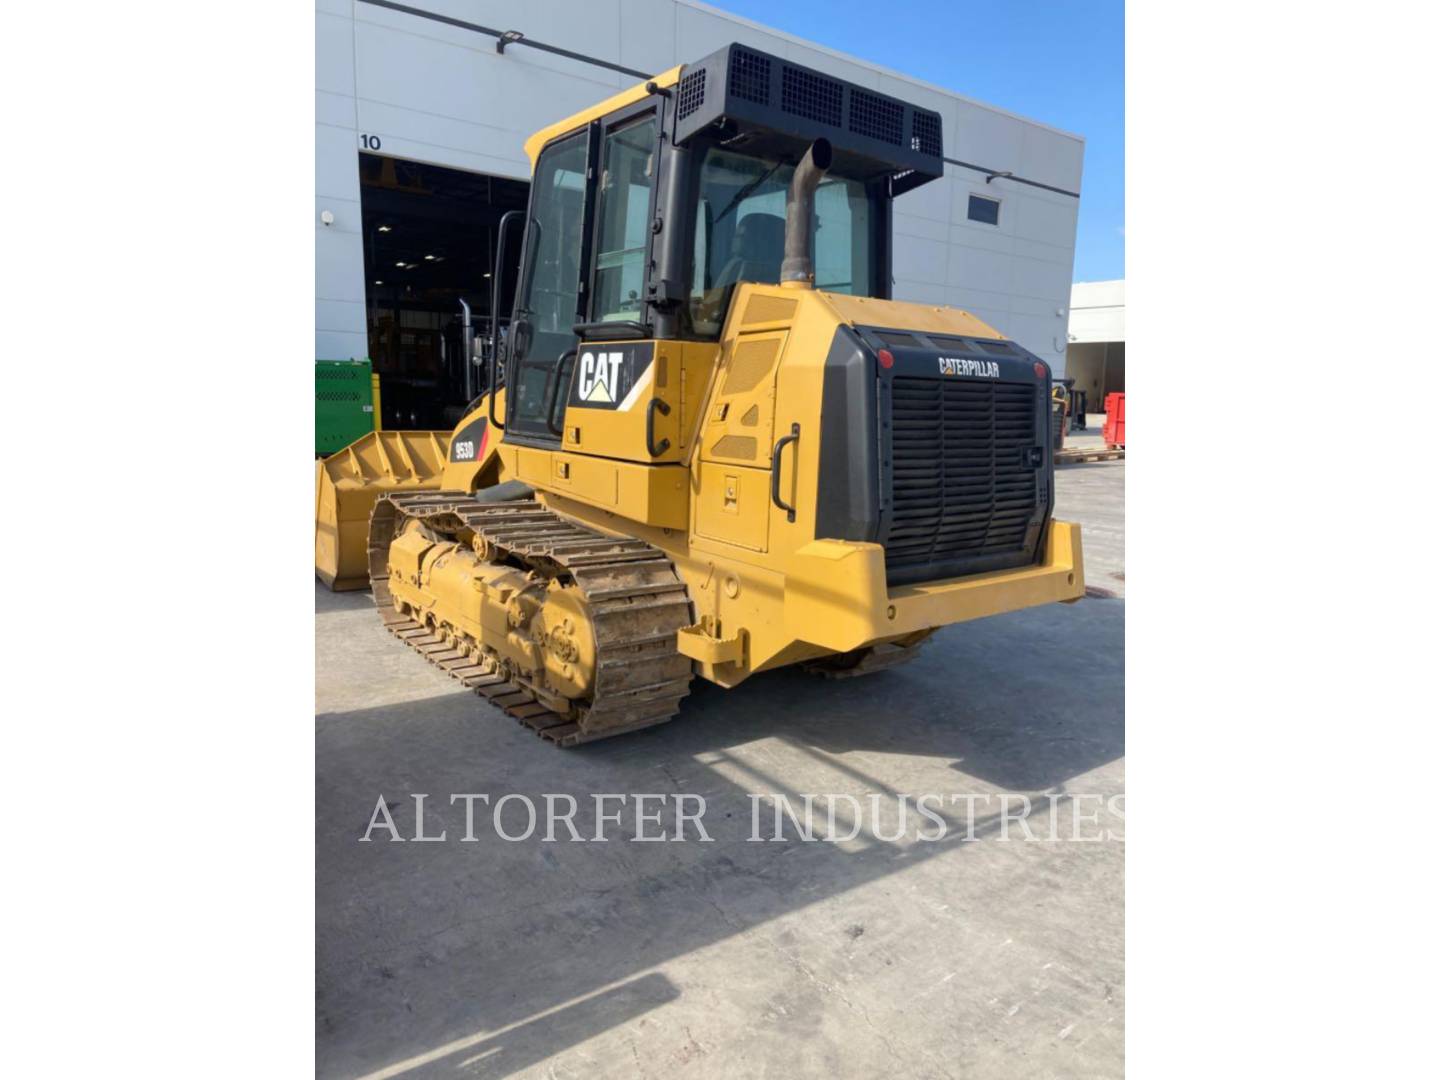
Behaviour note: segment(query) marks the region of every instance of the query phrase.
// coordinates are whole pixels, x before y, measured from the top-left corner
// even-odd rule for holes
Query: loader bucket
[[[386,431],[368,433],[342,450],[316,463],[315,567],[317,576],[335,591],[363,589],[369,586],[367,547],[370,514],[379,495],[439,489],[451,433],[440,431]]]

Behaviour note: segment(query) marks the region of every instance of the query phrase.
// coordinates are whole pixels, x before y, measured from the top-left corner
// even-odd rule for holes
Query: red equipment
[[[1103,427],[1103,438],[1107,447],[1125,447],[1125,393],[1119,392],[1108,394],[1105,399],[1105,412],[1106,416]]]

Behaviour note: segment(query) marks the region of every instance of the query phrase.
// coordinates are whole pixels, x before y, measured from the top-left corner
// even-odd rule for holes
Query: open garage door
[[[525,208],[529,186],[526,182],[363,153],[360,162],[369,355],[380,380],[382,424],[386,429],[446,429],[452,427],[467,404],[461,299],[470,305],[477,338],[488,338],[491,325],[491,281],[499,218],[508,210]],[[514,288],[513,268],[503,284],[501,323],[503,330]]]

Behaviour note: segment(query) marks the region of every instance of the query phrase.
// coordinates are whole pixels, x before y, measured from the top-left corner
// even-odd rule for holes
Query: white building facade
[[[498,51],[493,29],[648,75],[697,60],[734,40],[940,113],[946,158],[946,176],[897,199],[894,216],[894,294],[897,298],[965,308],[1063,371],[1084,139],[732,16],[692,0],[411,0],[406,6],[379,0],[316,0],[316,357],[332,359],[367,356],[367,302],[359,154],[371,153],[493,177],[529,180],[523,140],[535,131],[640,81],[637,76],[516,42]]]
[[[1066,374],[1075,380],[1075,388],[1085,392],[1088,412],[1104,412],[1104,395],[1125,391],[1125,283],[1123,279],[1099,282],[1076,282],[1071,289]]]

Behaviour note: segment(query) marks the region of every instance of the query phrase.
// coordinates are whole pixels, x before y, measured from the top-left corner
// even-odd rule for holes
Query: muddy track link
[[[607,535],[556,513],[535,500],[480,504],[465,494],[443,492],[381,497],[372,512],[368,554],[371,589],[382,621],[390,632],[468,688],[480,694],[552,744],[569,747],[658,725],[671,719],[688,693],[693,670],[691,661],[676,650],[676,631],[694,621],[687,590],[666,554],[641,540]],[[511,562],[542,575],[573,582],[586,599],[593,620],[596,645],[596,683],[592,702],[573,702],[569,715],[561,715],[540,702],[530,688],[500,671],[492,659],[475,657],[454,647],[448,634],[430,629],[395,610],[389,586],[388,549],[406,519],[417,519],[436,532],[454,538],[467,529],[484,540],[490,560]]]

